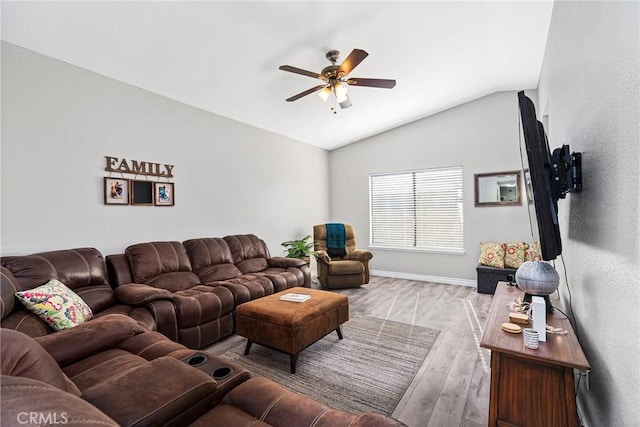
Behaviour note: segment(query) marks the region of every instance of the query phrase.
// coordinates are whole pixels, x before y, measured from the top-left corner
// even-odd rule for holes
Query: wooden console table
[[[523,335],[507,333],[501,329],[501,324],[509,321],[509,313],[506,307],[514,298],[525,295],[516,286],[508,286],[506,282],[499,282],[493,299],[480,346],[491,350],[491,374],[489,416],[489,426],[516,426],[520,427],[537,426],[551,427],[578,426],[574,384],[574,369],[588,371],[590,367],[568,319],[556,310],[553,314],[547,314],[547,325],[568,330],[568,335],[559,335],[547,334],[547,342],[539,342],[539,348],[534,350],[524,347]]]

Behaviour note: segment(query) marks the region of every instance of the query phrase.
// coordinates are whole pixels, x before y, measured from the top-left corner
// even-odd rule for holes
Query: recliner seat
[[[317,255],[318,278],[322,286],[326,288],[349,288],[358,287],[369,282],[370,277],[369,266],[369,260],[373,257],[373,253],[367,250],[358,249],[354,229],[350,224],[344,224],[345,239],[344,256],[330,256],[328,249],[326,223],[313,226],[314,249]]]
[[[193,271],[203,283],[214,286],[218,285],[223,286],[230,290],[234,296],[235,306],[274,293],[273,282],[264,276],[248,274],[243,274],[233,262],[233,258],[227,242],[221,238],[199,238],[187,240],[183,244],[189,257]]]
[[[95,318],[110,314],[122,314],[132,318],[149,330],[157,330],[158,314],[164,318],[175,317],[173,306],[167,293],[145,285],[124,287],[116,294],[108,282],[105,261],[101,253],[96,248],[78,248],[38,253],[30,255],[5,256],[0,259],[2,266],[0,273],[1,302],[0,309],[1,327],[15,329],[33,337],[42,336],[55,331],[40,318],[23,307],[14,296],[16,292],[35,288],[46,283],[53,278],[59,280],[81,297],[91,309]]]
[[[264,241],[253,234],[225,236],[223,239],[227,242],[233,258],[233,262],[242,273],[266,277],[273,283],[274,293],[294,287],[311,287],[311,282],[309,266],[303,261],[298,259],[282,257],[272,257]]]
[[[232,333],[234,301],[233,294],[223,286],[207,286],[202,284],[198,276],[192,271],[190,261],[183,245],[179,242],[150,242],[132,245],[126,248],[125,255],[128,261],[134,283],[141,283],[168,291],[176,308],[177,341],[191,348],[202,348]],[[116,284],[117,288],[122,284]]]

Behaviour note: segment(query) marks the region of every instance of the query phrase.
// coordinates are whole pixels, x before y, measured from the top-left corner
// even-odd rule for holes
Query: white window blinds
[[[410,248],[449,252],[460,252],[464,251],[463,226],[463,187],[462,166],[395,173],[370,175],[370,186],[371,244],[375,246],[402,248]]]

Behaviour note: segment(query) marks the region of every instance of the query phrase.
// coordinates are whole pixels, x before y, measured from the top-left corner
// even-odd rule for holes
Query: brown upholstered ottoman
[[[236,322],[237,334],[248,339],[244,355],[249,353],[251,346],[254,342],[280,351],[290,355],[290,367],[291,373],[295,373],[298,353],[318,340],[335,330],[342,340],[340,325],[349,319],[348,297],[340,294],[308,288],[294,287],[281,292],[239,305],[236,310]],[[279,297],[287,293],[307,294],[311,296],[309,300],[302,302],[282,301]]]

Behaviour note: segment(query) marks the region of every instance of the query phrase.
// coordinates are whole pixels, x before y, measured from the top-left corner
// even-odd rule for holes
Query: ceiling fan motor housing
[[[337,71],[339,67],[338,65],[331,65],[326,67],[321,71],[321,75],[325,77],[329,81],[336,80],[339,76],[337,75]]]
[[[334,64],[336,63],[340,52],[337,50],[330,50],[325,55],[328,60]]]

